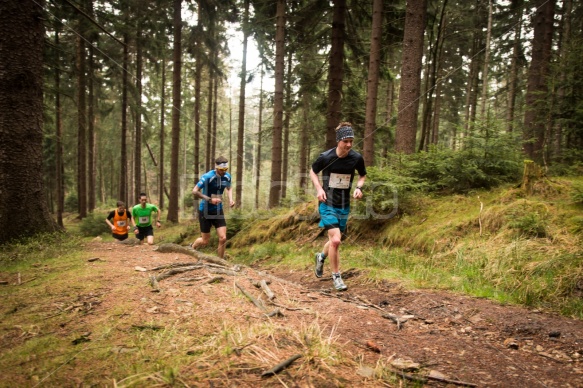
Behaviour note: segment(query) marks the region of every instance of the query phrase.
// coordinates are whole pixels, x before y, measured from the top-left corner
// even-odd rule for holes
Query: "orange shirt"
[[[113,224],[115,229],[113,232],[115,234],[124,235],[128,233],[128,231],[127,227],[129,224],[128,213],[125,209],[123,215],[120,216],[117,209],[114,212]]]

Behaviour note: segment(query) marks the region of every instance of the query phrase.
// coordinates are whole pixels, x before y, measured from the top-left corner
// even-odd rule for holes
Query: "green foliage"
[[[83,236],[88,237],[94,236],[98,236],[105,233],[111,233],[111,230],[105,221],[106,215],[99,213],[91,213],[82,220],[79,226],[79,230]]]
[[[73,236],[62,232],[42,234],[29,238],[2,245],[2,251],[0,255],[0,264],[3,268],[7,268],[7,263],[21,263],[33,261],[42,261],[53,258],[73,251],[79,247],[79,240]]]
[[[462,193],[474,189],[495,187],[503,183],[518,180],[522,171],[522,157],[516,150],[517,139],[511,135],[501,134],[494,136],[477,136],[466,139],[463,149],[458,151],[433,146],[428,152],[422,152],[412,156],[412,163],[409,173],[423,180],[434,190],[445,190],[457,193]]]
[[[581,205],[583,205],[583,183],[579,182],[573,184],[572,189],[570,196],[572,201],[576,204]]]
[[[64,203],[64,210],[68,212],[77,212],[78,210],[78,198],[76,192],[73,192],[66,196]]]
[[[413,194],[420,192],[426,189],[427,185],[418,178],[404,174],[399,174],[402,170],[391,168],[367,167],[367,178],[364,189],[364,195],[365,201],[358,201],[353,205],[352,216],[365,215],[380,215],[387,216],[398,211],[403,212],[412,211],[416,204],[412,200]]]
[[[509,226],[514,229],[518,231],[522,235],[528,237],[546,237],[548,224],[544,216],[536,212],[521,215],[517,216],[509,222]]]

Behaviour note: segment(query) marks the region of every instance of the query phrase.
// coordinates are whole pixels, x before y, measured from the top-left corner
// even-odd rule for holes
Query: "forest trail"
[[[413,366],[407,374],[421,376],[430,372],[450,380],[470,383],[480,386],[583,387],[583,322],[516,306],[504,306],[484,299],[472,298],[441,291],[418,290],[406,291],[396,283],[368,284],[355,272],[345,273],[345,281],[349,287],[348,291],[340,293],[331,289],[331,280],[314,278],[308,257],[305,271],[290,271],[278,268],[244,267],[237,276],[211,275],[204,269],[189,271],[190,282],[184,280],[184,274],[169,277],[159,282],[160,292],[154,293],[147,285],[148,272],[135,271],[137,266],[148,269],[165,264],[192,261],[192,257],[174,253],[159,254],[153,246],[126,246],[114,243],[94,242],[87,248],[99,261],[90,265],[108,266],[108,272],[117,275],[110,280],[115,283],[129,279],[145,284],[143,288],[132,288],[137,294],[128,296],[136,300],[146,297],[151,301],[140,306],[133,317],[146,321],[156,314],[170,320],[180,318],[180,304],[187,300],[197,307],[191,313],[199,317],[203,315],[213,322],[238,322],[245,326],[249,320],[270,319],[296,333],[316,322],[328,336],[332,330],[344,358],[353,362],[333,367],[331,371],[338,385],[360,386],[372,384],[367,375],[381,360],[394,369],[400,359]],[[320,386],[317,376],[304,376],[305,370],[300,359],[287,368],[285,376],[301,386]],[[284,316],[265,318],[262,311],[245,297],[236,298],[234,304],[235,283],[264,304],[269,311],[279,308]],[[275,295],[275,304],[271,305],[265,293],[251,284],[262,280],[270,281],[269,288]],[[279,344],[281,354],[303,354],[300,344]],[[213,276],[222,276],[224,281],[215,283],[204,281]],[[403,324],[382,316],[404,317]],[[120,296],[109,294],[110,303],[114,303]],[[422,368],[415,373],[415,363]],[[439,384],[436,380],[429,380],[432,385]]]

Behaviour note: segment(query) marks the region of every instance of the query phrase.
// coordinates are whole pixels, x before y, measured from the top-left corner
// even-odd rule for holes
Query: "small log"
[[[156,277],[152,275],[149,279],[150,284],[152,287],[154,292],[160,292],[160,290],[158,282]]]
[[[219,274],[231,276],[239,276],[240,274],[235,271],[227,269],[217,268],[216,268],[205,266],[207,271],[214,274]]]
[[[185,267],[199,264],[198,260],[197,262],[192,262],[176,263],[161,265],[157,267],[152,268],[151,271],[156,271],[165,269],[181,267]]]
[[[260,283],[260,285],[262,289],[270,301],[274,299],[275,298],[275,294],[271,291],[267,284],[265,280],[261,280]]]
[[[302,357],[300,354],[297,354],[293,356],[284,361],[270,369],[266,371],[261,374],[261,377],[267,377],[272,376],[280,372],[289,366],[296,360]]]
[[[157,276],[155,280],[160,281],[174,275],[194,270],[202,268],[204,266],[201,264],[197,265],[194,265],[189,267],[175,268],[172,269]]]
[[[265,306],[262,304],[255,298],[251,295],[243,288],[237,283],[235,283],[235,284],[246,297],[252,302],[261,310],[264,312],[267,312]]]
[[[198,258],[198,259],[225,266],[230,266],[229,262],[217,256],[204,254],[189,247],[180,246],[180,245],[172,243],[167,243],[163,244],[160,244],[156,250],[157,252],[164,253],[178,253],[187,255]]]
[[[268,312],[268,311],[264,305],[251,295],[243,288],[237,283],[235,283],[235,284],[247,298],[255,304],[258,308],[264,312],[267,317],[278,316],[283,316],[283,315],[279,309],[276,309],[271,312]]]
[[[446,383],[448,384],[452,384],[462,386],[473,387],[477,387],[477,384],[462,381],[458,380],[447,379],[447,378],[436,376],[429,374],[428,373],[425,377],[428,379]]]
[[[401,328],[401,324],[405,322],[402,322],[400,318],[400,317],[397,316],[393,314],[387,313],[383,314],[381,314],[382,317],[390,320],[397,324],[397,329],[400,330]]]

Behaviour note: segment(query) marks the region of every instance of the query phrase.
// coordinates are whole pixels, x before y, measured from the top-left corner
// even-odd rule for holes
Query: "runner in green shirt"
[[[131,219],[134,226],[134,231],[136,238],[140,240],[140,245],[147,236],[147,243],[150,245],[154,244],[154,233],[152,225],[152,213],[156,213],[157,217],[156,224],[157,228],[161,227],[160,218],[160,211],[156,206],[147,202],[147,197],[145,193],[140,193],[140,203],[136,205],[132,208],[132,217]]]

